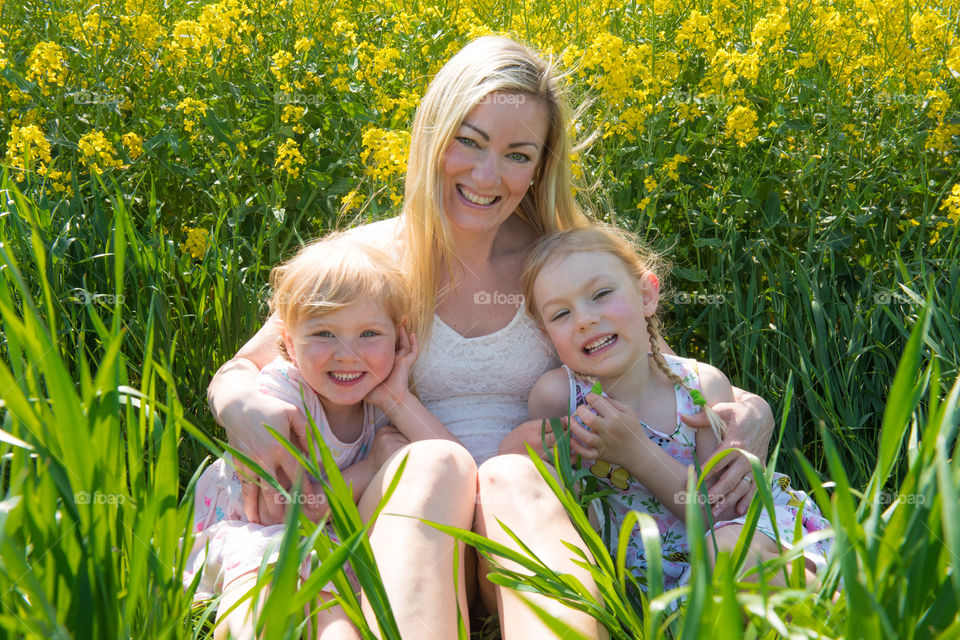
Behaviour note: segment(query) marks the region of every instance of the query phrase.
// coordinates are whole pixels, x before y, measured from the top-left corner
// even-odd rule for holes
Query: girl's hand
[[[365,400],[379,407],[389,418],[395,408],[403,403],[410,393],[409,384],[410,371],[419,354],[419,348],[415,334],[407,334],[405,327],[401,325],[398,331],[398,347],[393,368],[387,378],[368,393]]]
[[[635,453],[639,439],[645,439],[639,421],[631,408],[624,404],[611,398],[606,398],[592,392],[586,395],[586,404],[578,407],[576,414],[590,430],[585,429],[575,420],[569,420],[570,432],[576,437],[571,439],[571,447],[573,451],[587,459],[604,461],[626,468],[636,461]]]
[[[711,406],[727,425],[726,437],[717,446],[717,452],[731,448],[745,449],[765,461],[773,423],[769,407],[759,396],[748,394],[741,399],[753,398],[760,401],[762,408],[757,403],[737,402],[721,402]],[[741,515],[745,513],[756,490],[755,483],[742,480],[748,476],[752,479],[752,467],[743,455],[728,455],[718,463],[708,476],[708,494],[713,504],[735,505],[737,514]],[[693,415],[682,415],[683,421],[692,427],[711,429],[704,411]]]

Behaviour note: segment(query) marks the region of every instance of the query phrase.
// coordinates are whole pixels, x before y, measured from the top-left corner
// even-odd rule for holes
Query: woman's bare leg
[[[399,484],[371,531],[370,540],[381,576],[402,637],[420,640],[457,638],[457,601],[469,625],[464,583],[462,544],[459,555],[458,584],[454,584],[454,539],[421,522],[417,518],[465,529],[471,529],[476,502],[476,466],[471,455],[459,444],[443,440],[428,440],[411,443],[392,456],[369,484],[359,503],[360,514],[366,519],[371,516],[405,455],[409,456]],[[372,629],[378,633],[375,616],[364,597],[364,611]]]
[[[320,640],[361,640],[361,635],[340,606],[336,606],[317,613],[310,617],[308,625],[310,632],[304,636]],[[327,592],[320,592],[318,596],[321,602],[331,601],[335,596]]]
[[[573,553],[563,545],[562,540],[578,546],[590,557],[581,539],[562,506],[527,456],[507,455],[493,458],[481,465],[478,474],[478,504],[475,531],[503,545],[520,550],[496,520],[503,522],[544,562],[556,571],[573,575],[592,590],[594,597],[600,597],[589,572],[573,563]],[[540,620],[515,591],[494,586],[485,579],[480,579],[480,592],[488,609],[495,605],[499,613],[503,640],[525,640],[557,637]],[[545,596],[531,598],[555,618],[589,638],[607,638],[607,631],[593,618]],[[486,572],[482,562],[479,574],[483,576]],[[508,562],[502,561],[509,568],[519,568]]]

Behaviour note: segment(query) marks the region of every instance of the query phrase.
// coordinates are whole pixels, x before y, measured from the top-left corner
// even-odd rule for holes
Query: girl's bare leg
[[[404,456],[409,456],[398,486],[371,531],[370,540],[381,576],[402,637],[420,640],[457,638],[457,601],[464,616],[468,619],[468,604],[465,597],[462,544],[459,553],[458,584],[454,584],[454,539],[421,522],[417,518],[465,529],[471,529],[476,501],[476,466],[471,455],[459,444],[442,439],[413,442],[392,456],[369,484],[358,505],[362,517],[369,518],[382,498]],[[364,611],[371,628],[378,633],[375,615],[364,597]]]
[[[254,570],[233,580],[229,584],[225,585],[217,611],[217,620],[214,636],[216,640],[225,640],[229,638],[240,640],[253,640],[255,636],[255,622],[253,618],[253,607],[254,599],[250,598],[239,604],[232,612],[227,613],[236,603],[244,599],[256,582],[258,572]],[[269,588],[265,587],[258,596],[259,603],[261,607],[268,593]]]
[[[556,571],[573,575],[592,591],[594,597],[600,597],[589,572],[573,563],[573,553],[560,542],[565,541],[580,547],[590,557],[581,539],[562,506],[527,456],[505,455],[494,458],[481,465],[478,474],[478,503],[475,531],[508,547],[521,551],[496,520],[503,522],[545,563]],[[503,640],[525,640],[557,637],[540,620],[515,591],[496,586],[484,579],[480,579],[480,591],[488,610],[499,610]],[[607,631],[593,618],[544,596],[530,598],[554,617],[589,638],[608,638]],[[478,573],[485,576],[486,568],[482,562]],[[505,567],[517,568],[513,563],[502,561]]]
[[[780,555],[780,550],[776,542],[764,534],[757,531],[754,535],[750,545],[750,550],[743,566],[748,569],[776,558]],[[727,525],[714,531],[718,551],[731,553],[735,550],[738,539],[743,529],[743,525]],[[783,572],[781,570],[774,572],[767,572],[767,583],[773,586],[786,587]],[[807,584],[814,584],[818,581],[815,568],[810,560],[805,560],[805,571]],[[715,565],[716,559],[711,537],[708,532],[706,548],[711,566]],[[743,579],[748,582],[756,582],[760,580],[758,573],[753,573]],[[791,571],[792,567],[788,566],[786,570]]]

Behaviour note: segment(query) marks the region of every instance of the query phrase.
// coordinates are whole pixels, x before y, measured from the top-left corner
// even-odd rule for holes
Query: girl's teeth
[[[362,375],[362,372],[358,373],[346,374],[342,374],[331,372],[332,377],[339,381],[348,382],[354,380],[358,378]]]
[[[467,200],[475,204],[482,205],[488,205],[493,203],[497,198],[497,196],[485,197],[474,193],[468,190],[466,187],[460,186],[459,191]]]
[[[585,346],[584,349],[589,352],[591,352],[609,343],[613,340],[615,336],[611,335],[599,339]]]

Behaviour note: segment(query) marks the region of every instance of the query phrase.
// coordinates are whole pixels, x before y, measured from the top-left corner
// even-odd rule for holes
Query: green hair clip
[[[694,403],[699,406],[706,406],[706,401],[704,397],[700,391],[695,389],[690,389],[689,393]]]
[[[601,384],[599,381],[595,381],[591,388],[589,392],[599,395],[603,394],[603,389]]]

